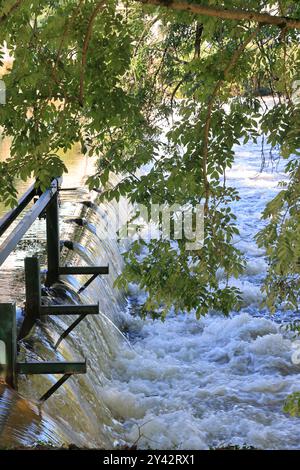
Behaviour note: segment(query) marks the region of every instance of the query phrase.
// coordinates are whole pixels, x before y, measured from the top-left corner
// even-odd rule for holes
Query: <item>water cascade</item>
[[[260,214],[266,203],[278,192],[277,184],[283,177],[281,165],[276,169],[267,166],[260,174],[260,145],[249,144],[237,150],[236,162],[227,179],[240,190],[241,200],[235,204],[241,235],[234,241],[247,256],[246,273],[235,283],[242,291],[243,309],[224,318],[216,311],[198,321],[191,315],[172,316],[164,323],[150,320],[142,321],[137,314],[142,294],[133,285],[128,298],[114,289],[113,282],[123,265],[118,241],[103,239],[102,227],[104,218],[113,216],[116,210],[114,204],[97,204],[97,194],[81,189],[61,193],[61,237],[63,241],[62,258],[65,263],[75,265],[110,265],[110,275],[99,277],[79,295],[78,290],[87,281],[86,277],[64,276],[63,281],[44,293],[54,301],[89,304],[99,301],[101,315],[87,318],[55,350],[54,345],[73,319],[51,318],[37,326],[33,334],[20,344],[20,357],[37,360],[61,360],[88,359],[88,374],[73,378],[40,408],[37,400],[54,381],[55,377],[25,377],[20,380],[19,389],[21,396],[2,385],[0,389],[0,445],[31,444],[41,441],[57,445],[70,442],[82,446],[110,448],[121,443],[149,448],[203,449],[225,445],[246,445],[264,449],[299,448],[300,434],[299,419],[286,416],[282,409],[286,395],[300,389],[300,366],[292,361],[294,335],[286,329],[286,324],[295,316],[294,312],[280,310],[272,317],[260,306],[263,296],[260,287],[267,268],[263,251],[258,249],[253,238],[260,225]],[[44,242],[43,221],[38,221],[13,256],[0,271],[0,301],[16,298],[20,308],[23,301],[23,283],[22,258],[32,254],[42,254]],[[75,184],[69,180],[66,186]]]

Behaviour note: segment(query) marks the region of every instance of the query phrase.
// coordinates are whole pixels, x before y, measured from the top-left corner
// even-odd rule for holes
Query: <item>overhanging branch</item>
[[[207,109],[207,113],[204,128],[204,135],[202,153],[202,167],[204,183],[205,196],[204,212],[206,216],[208,213],[208,206],[210,194],[210,186],[209,181],[207,175],[207,167],[209,151],[209,137],[211,126],[212,116],[214,103],[221,88],[225,81],[226,81],[246,48],[257,35],[263,25],[259,24],[256,28],[245,40],[237,49],[232,56],[230,61],[226,67],[223,72],[223,78],[219,80],[216,84],[214,88],[211,96],[208,103]]]
[[[17,0],[10,8],[5,14],[0,15],[0,24],[6,20],[12,13],[20,7],[23,2],[23,0]]]
[[[82,59],[80,77],[80,82],[79,101],[83,107],[84,93],[84,78],[87,59],[87,55],[92,34],[93,30],[94,23],[99,13],[106,4],[106,0],[100,0],[96,5],[88,22],[88,26],[86,34],[84,39],[84,43],[82,53]]]
[[[206,6],[194,3],[189,3],[185,1],[173,0],[134,0],[140,3],[165,7],[179,11],[188,11],[192,13],[221,19],[236,20],[240,21],[243,20],[248,20],[260,23],[268,24],[291,29],[300,29],[300,20],[282,16],[272,15],[268,13],[261,13],[254,11],[249,11],[241,9],[236,10],[232,9],[221,8]]]

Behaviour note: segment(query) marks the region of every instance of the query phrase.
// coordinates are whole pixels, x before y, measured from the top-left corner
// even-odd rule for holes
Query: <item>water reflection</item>
[[[39,443],[46,443],[52,446],[60,446],[72,441],[79,443],[75,433],[69,433],[60,426],[49,416],[35,404],[23,398],[15,391],[4,384],[0,382],[0,436],[1,448],[10,448],[24,445],[29,446],[33,446]]]

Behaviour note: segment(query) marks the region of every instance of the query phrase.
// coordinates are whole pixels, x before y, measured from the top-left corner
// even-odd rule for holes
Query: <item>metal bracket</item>
[[[23,374],[64,374],[40,399],[39,402],[44,402],[50,398],[72,375],[86,373],[87,368],[86,365],[86,361],[84,362],[71,363],[69,362],[61,362],[57,363],[53,362],[47,362],[17,363],[17,369],[18,373]]]
[[[41,305],[41,293],[40,270],[40,266],[38,258],[26,258],[25,263],[26,302],[25,311],[25,317],[19,333],[18,339],[22,339],[27,336],[38,319],[40,319],[47,315],[71,315],[78,314],[81,316],[89,314],[99,314],[99,303],[94,305]],[[93,274],[93,278],[99,274],[104,274],[108,273],[108,267],[85,267],[79,268],[75,267],[60,268],[62,273],[81,274]],[[91,279],[85,284],[89,285],[93,279]]]
[[[81,374],[86,373],[87,369],[86,361],[82,362],[17,362],[17,349],[16,326],[16,308],[15,304],[0,304],[0,374],[9,386],[17,389],[17,380],[18,374],[30,375],[43,374],[47,375],[50,374],[61,374],[64,376],[42,396],[41,401],[46,401],[72,374]]]
[[[47,400],[64,384],[73,374],[65,374],[38,400],[43,403]]]
[[[79,294],[80,294],[95,280],[98,276],[98,274],[94,274],[77,292]]]
[[[89,274],[93,276],[79,289],[77,293],[79,294],[83,292],[96,278],[99,275],[108,275],[109,273],[109,266],[99,266],[101,267],[93,266],[81,266],[77,267],[60,267],[59,270],[59,274],[68,275],[87,275]]]
[[[72,332],[75,327],[79,325],[80,322],[86,318],[87,314],[82,314],[65,330],[59,338],[54,347],[55,351],[63,340],[64,339]]]

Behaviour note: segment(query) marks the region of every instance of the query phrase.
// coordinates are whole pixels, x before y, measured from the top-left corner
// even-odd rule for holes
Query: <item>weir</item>
[[[69,362],[76,358],[88,358],[87,373],[75,375],[59,388],[51,399],[39,403],[42,394],[57,382],[54,375],[18,375],[18,392],[0,382],[0,448],[46,442],[58,446],[65,442],[81,446],[110,449],[119,443],[147,448],[205,449],[226,444],[250,445],[256,448],[286,448],[299,449],[299,420],[285,415],[282,410],[284,400],[300,383],[299,365],[293,364],[291,357],[293,350],[289,334],[283,334],[281,318],[290,313],[278,312],[274,318],[265,318],[257,306],[262,299],[259,287],[266,268],[263,254],[253,242],[253,234],[260,224],[259,217],[270,195],[275,196],[280,174],[265,172],[258,177],[261,147],[249,144],[237,157],[237,162],[228,176],[233,185],[238,187],[242,197],[235,207],[242,235],[237,247],[250,255],[246,273],[236,284],[241,290],[244,306],[242,312],[225,318],[215,314],[199,319],[184,315],[173,316],[167,321],[143,322],[137,318],[137,302],[127,303],[122,292],[113,288],[114,280],[122,269],[122,259],[117,241],[104,239],[103,216],[112,217],[116,208],[112,203],[100,204],[95,193],[89,193],[82,183],[80,191],[60,192],[60,233],[66,242],[61,253],[61,265],[81,268],[80,264],[101,266],[110,265],[109,274],[97,277],[82,293],[77,293],[91,275],[60,274],[60,282],[42,290],[42,305],[57,303],[76,305],[99,304],[100,314],[87,316],[55,349],[55,344],[77,317],[52,315],[45,321],[41,318],[27,337],[18,343],[18,361],[23,362]],[[1,303],[10,303],[16,297],[18,322],[24,294],[23,260],[26,256],[39,258],[44,285],[43,272],[46,267],[46,237],[44,233],[44,221],[38,220],[0,270]],[[70,225],[69,220],[81,217],[98,230],[94,233],[86,226]],[[114,325],[129,333],[133,348],[129,349]],[[293,312],[285,318],[294,319]],[[0,356],[4,352],[0,343]],[[74,184],[73,177],[68,186]]]
[[[95,158],[82,156],[80,146],[75,146],[62,157],[69,171],[64,176],[59,191],[60,266],[58,281],[47,287],[47,231],[45,213],[38,217],[0,268],[0,303],[16,305],[18,334],[23,323],[26,300],[24,259],[37,258],[40,264],[41,302],[42,307],[60,305],[85,307],[91,305],[98,306],[99,313],[86,315],[83,322],[79,313],[63,315],[41,315],[25,339],[18,339],[18,362],[50,363],[86,362],[86,373],[75,374],[61,386],[50,399],[40,402],[41,397],[63,376],[55,374],[18,374],[18,391],[5,384],[0,378],[0,448],[12,448],[25,445],[32,446],[38,442],[58,446],[70,443],[81,447],[112,448],[119,439],[118,429],[120,425],[106,402],[106,388],[110,383],[113,372],[111,362],[118,354],[125,340],[121,332],[128,329],[129,315],[127,311],[127,301],[125,293],[114,287],[114,282],[123,269],[122,247],[116,238],[107,238],[106,221],[120,213],[121,220],[125,222],[127,214],[125,206],[120,211],[117,202],[102,203],[97,192],[87,190],[86,179],[95,172]],[[33,207],[40,197],[36,193],[22,213],[18,214],[12,224],[0,239],[0,245]],[[0,157],[6,158],[10,147],[0,140]],[[20,195],[29,192],[26,184],[18,180],[17,187]],[[88,225],[71,223],[70,219],[88,220]],[[101,273],[91,281],[97,267],[101,267]],[[0,219],[7,213],[0,203]],[[2,342],[0,344],[0,359],[4,355]],[[111,184],[115,185],[117,181],[113,175]],[[20,409],[16,408],[16,403],[20,404]]]
[[[62,334],[55,345],[56,349],[63,339],[67,337],[76,326],[89,315],[99,315],[99,304],[87,305],[43,305],[41,298],[41,275],[39,259],[35,257],[26,257],[25,262],[25,275],[26,297],[24,320],[18,333],[16,323],[16,307],[15,303],[0,304],[0,342],[2,342],[2,357],[0,357],[0,372],[7,384],[16,389],[18,382],[17,378],[19,374],[29,375],[34,374],[62,374],[61,378],[39,399],[42,403],[53,395],[72,375],[86,373],[86,361],[82,362],[18,362],[17,358],[18,342],[26,337],[39,319],[53,315],[78,315],[78,317]],[[0,221],[0,236],[4,235],[11,225],[34,198],[34,205],[7,237],[0,246],[0,266],[2,265],[38,217],[46,218],[47,238],[46,244],[48,268],[46,275],[46,286],[50,287],[59,280],[59,275],[91,275],[91,278],[79,289],[80,293],[86,288],[100,275],[109,274],[109,266],[67,267],[60,266],[59,208],[58,198],[61,180],[56,178],[52,183],[50,188],[43,193],[36,189],[36,184],[32,185],[20,199],[16,207],[6,214]]]

